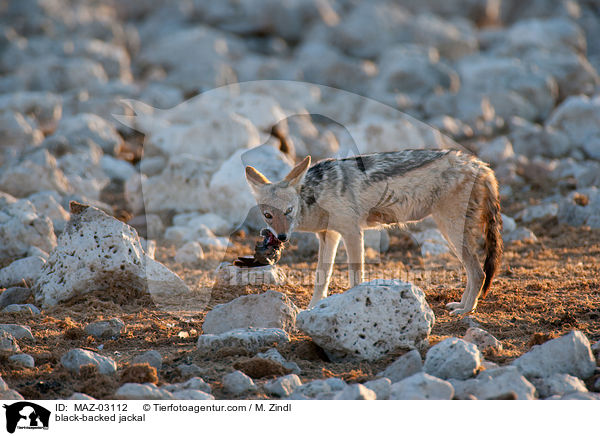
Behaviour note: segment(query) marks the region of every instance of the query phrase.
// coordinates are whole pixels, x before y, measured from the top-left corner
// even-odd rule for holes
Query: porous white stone
[[[333,360],[350,359],[375,360],[388,353],[401,348],[415,348],[425,344],[434,322],[434,314],[426,302],[423,291],[412,284],[395,280],[375,280],[357,286],[341,294],[333,295],[319,302],[314,308],[301,312],[297,318],[297,327],[311,337]]]
[[[23,312],[30,314],[39,314],[41,313],[39,309],[35,306],[31,304],[11,304],[7,306],[1,311],[8,313],[12,313]]]
[[[123,141],[114,126],[98,115],[90,113],[81,113],[76,115],[63,117],[59,123],[58,127],[52,136],[65,138],[67,143],[72,151],[77,148],[82,147],[87,147],[90,142],[94,143],[102,149],[105,153],[114,155]]]
[[[373,391],[376,395],[376,400],[385,400],[389,399],[391,384],[392,386],[392,382],[388,377],[384,377],[373,380],[364,383],[365,387]]]
[[[197,347],[200,352],[210,354],[215,352],[224,347],[244,349],[251,353],[256,353],[263,347],[269,346],[275,344],[283,344],[290,341],[288,334],[283,330],[275,328],[248,328],[246,329],[238,329],[219,334],[220,335],[206,334],[200,335],[197,343]]]
[[[448,338],[430,348],[427,353],[423,369],[427,373],[443,379],[447,379],[451,378],[463,380],[474,376],[481,363],[481,353],[475,344],[456,338]]]
[[[6,331],[0,331],[0,352],[5,353],[19,353],[20,349],[19,345],[16,339],[11,334]]]
[[[211,386],[207,383],[200,377],[193,377],[184,382],[164,386],[164,388],[170,392],[185,391],[189,390],[194,391],[201,391],[210,394],[211,392]]]
[[[22,367],[30,368],[34,368],[35,367],[35,363],[34,359],[31,355],[27,354],[17,354],[9,357],[8,360],[15,365]]]
[[[200,243],[196,241],[190,241],[177,250],[175,258],[175,262],[185,266],[193,266],[198,264],[204,257],[204,252]]]
[[[115,399],[124,400],[172,400],[176,398],[171,393],[164,389],[156,387],[153,383],[148,383],[141,384],[135,383],[125,383],[115,392],[114,397]]]
[[[221,285],[234,286],[239,286],[250,285],[254,286],[261,285],[283,285],[287,278],[285,273],[281,268],[276,265],[269,265],[265,266],[248,268],[235,266],[225,262],[219,265],[216,271],[216,283]]]
[[[465,399],[470,395],[482,400],[499,398],[514,393],[517,399],[526,400],[536,399],[536,389],[514,366],[506,366],[482,371],[476,378],[465,380],[450,379],[455,391],[455,397],[459,399]]]
[[[389,378],[393,384],[416,373],[423,371],[423,365],[420,353],[416,350],[411,350],[398,358],[377,376]]]
[[[63,231],[70,218],[70,214],[64,209],[60,203],[61,198],[58,193],[51,191],[43,191],[31,195],[27,198],[35,207],[39,215],[45,216],[51,219],[52,221],[55,232],[59,233]]]
[[[531,382],[536,388],[540,398],[546,398],[555,395],[564,395],[576,392],[588,392],[584,382],[580,379],[567,374],[561,374],[557,373],[545,378],[531,378]]]
[[[556,217],[558,213],[558,204],[554,203],[547,203],[543,204],[532,206],[527,207],[516,215],[516,218],[521,220],[524,223],[530,223],[536,220],[546,219]]]
[[[451,400],[454,394],[454,389],[450,383],[430,375],[423,372],[419,372],[397,383],[391,384],[389,400]]]
[[[255,384],[252,379],[242,372],[240,371],[234,371],[224,376],[222,380],[224,390],[233,394],[238,395],[244,393],[255,391],[257,390],[257,386]]]
[[[375,392],[361,384],[352,384],[347,386],[342,390],[337,393],[333,398],[335,400],[375,400],[377,397]]]
[[[476,345],[482,352],[487,349],[491,349],[497,351],[502,350],[502,343],[496,338],[488,332],[484,330],[477,327],[469,327],[463,338],[465,341],[470,342]]]
[[[594,357],[590,348],[590,343],[583,333],[575,330],[565,335],[546,342],[540,345],[536,345],[529,351],[520,357],[516,359],[513,363],[525,377],[532,377],[545,378],[557,373],[568,374],[582,379],[586,379],[592,376],[596,366]]]
[[[91,323],[85,326],[84,330],[87,334],[92,336],[98,339],[115,338],[121,335],[125,330],[125,325],[123,321],[118,318],[114,318],[104,321],[99,321]]]
[[[11,287],[4,290],[0,295],[0,310],[10,305],[24,303],[32,294],[31,288],[19,287]]]
[[[0,270],[0,287],[8,288],[8,287],[20,284],[26,283],[29,285],[33,285],[41,273],[42,268],[46,262],[46,260],[38,256],[29,256],[15,261],[6,267]]]
[[[35,340],[30,328],[27,326],[15,324],[0,324],[0,331],[4,331],[10,334],[17,339],[23,339],[23,338],[31,340]]]
[[[110,358],[91,351],[78,348],[72,349],[63,355],[60,360],[61,364],[67,369],[74,372],[79,373],[81,366],[92,365],[96,367],[100,373],[109,375],[115,373],[117,369],[117,365],[114,360]]]
[[[292,394],[294,390],[298,387],[302,385],[300,378],[295,374],[290,374],[278,378],[265,384],[264,389],[269,393],[275,395],[279,397],[286,397]]]
[[[157,351],[153,350],[149,350],[145,352],[134,357],[132,361],[133,364],[140,364],[147,363],[152,367],[156,368],[157,372],[161,370],[162,364],[162,358],[161,354]]]
[[[186,389],[173,392],[173,398],[177,400],[212,400],[216,399],[212,395],[200,390]]]
[[[58,247],[52,252],[37,281],[34,290],[36,301],[44,307],[48,307],[76,296],[100,289],[119,287],[148,291],[155,297],[165,294],[186,293],[190,291],[179,277],[161,264],[145,255],[138,236],[134,229],[91,206],[76,205],[72,207],[72,218],[64,232],[60,235]]]
[[[218,334],[235,329],[251,327],[272,328],[278,328],[290,332],[295,331],[296,317],[300,311],[291,300],[283,293],[274,291],[267,291],[261,294],[241,296],[228,303],[217,305],[206,314],[202,328],[205,334]]]

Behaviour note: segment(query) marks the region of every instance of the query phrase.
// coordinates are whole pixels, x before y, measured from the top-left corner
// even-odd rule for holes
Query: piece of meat
[[[255,249],[254,257],[238,257],[238,259],[234,261],[234,266],[245,267],[256,267],[276,264],[280,259],[284,244],[276,238],[276,237],[269,229],[262,229],[259,235],[263,236],[263,241],[256,244]]]

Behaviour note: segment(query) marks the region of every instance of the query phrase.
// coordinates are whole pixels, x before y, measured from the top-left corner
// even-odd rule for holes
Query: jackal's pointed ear
[[[310,165],[311,161],[311,157],[307,156],[298,164],[292,169],[284,179],[285,182],[292,186],[296,185],[301,182],[304,176]]]
[[[266,185],[271,183],[266,176],[265,176],[260,172],[251,166],[246,166],[246,179],[248,184],[253,192],[257,192],[260,188]]]

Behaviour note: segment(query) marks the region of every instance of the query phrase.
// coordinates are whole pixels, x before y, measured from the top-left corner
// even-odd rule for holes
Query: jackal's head
[[[304,160],[294,167],[290,172],[283,180],[276,182],[269,181],[264,175],[254,168],[250,166],[246,166],[246,178],[255,198],[266,223],[279,240],[286,242],[288,240],[296,225],[300,200],[299,192],[304,176],[310,165],[311,159],[308,155]]]

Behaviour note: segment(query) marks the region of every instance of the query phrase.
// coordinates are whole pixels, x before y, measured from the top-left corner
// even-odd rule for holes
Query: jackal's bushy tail
[[[485,280],[482,289],[481,297],[484,298],[488,291],[493,278],[499,267],[503,251],[502,230],[502,219],[501,215],[497,182],[493,173],[490,169],[485,176],[484,183],[485,200],[483,204],[484,208],[482,218],[484,222],[485,232],[485,259],[483,267],[485,275]]]

